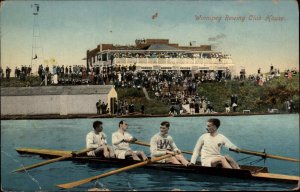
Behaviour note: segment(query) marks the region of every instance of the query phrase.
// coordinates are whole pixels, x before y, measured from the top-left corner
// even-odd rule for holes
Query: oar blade
[[[69,183],[62,184],[56,185],[58,187],[64,189],[70,189],[81,185],[92,181],[98,179],[93,177],[92,177],[90,178],[89,178],[73,182]]]

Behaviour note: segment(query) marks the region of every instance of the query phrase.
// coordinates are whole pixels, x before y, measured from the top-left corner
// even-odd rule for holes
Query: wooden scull
[[[186,167],[185,166],[166,163],[157,163],[146,165],[145,168],[173,171],[192,173],[199,174],[206,174],[211,175],[231,177],[249,179],[264,180],[268,181],[283,182],[296,183],[299,181],[300,177],[298,176],[285,175],[281,174],[269,173],[266,167],[253,166],[241,165],[241,169],[229,169],[214,167],[205,167],[200,165],[199,162],[195,165],[193,165]],[[131,160],[127,159],[126,160],[118,159],[113,158],[109,159],[101,157],[91,157],[84,155],[80,155],[78,156],[74,156],[65,160],[71,160],[83,162],[98,162],[98,164],[108,164],[120,166],[121,165],[129,165],[137,163],[138,161]],[[69,155],[73,152],[71,151],[44,149],[20,148],[17,148],[16,151],[21,154],[27,154],[38,155],[45,158],[55,158],[63,156]]]

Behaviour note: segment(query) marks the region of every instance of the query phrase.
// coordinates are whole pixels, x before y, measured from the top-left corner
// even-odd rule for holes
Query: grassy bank
[[[116,90],[118,94],[118,99],[124,101],[126,100],[129,104],[132,103],[135,105],[135,111],[140,112],[141,107],[142,103],[145,107],[145,113],[148,114],[167,114],[169,111],[169,106],[162,102],[154,99],[154,98],[150,100],[147,100],[143,93],[142,89],[130,88],[117,88]]]
[[[215,83],[217,82],[203,84],[198,87],[198,93],[201,95],[205,95],[213,104],[215,111],[222,112],[226,111],[224,106],[226,102],[230,103],[230,98],[232,94],[236,94],[238,97],[238,111],[242,111],[244,109],[249,109],[253,112],[267,112],[268,108],[272,109],[273,108],[279,109],[280,111],[284,111],[284,102],[288,100],[292,99],[296,105],[296,108],[299,112],[299,74],[291,79],[287,79],[286,77],[278,77],[274,78],[270,81],[266,82],[263,86],[259,86],[256,82],[247,80],[243,81],[231,81],[223,82]]]

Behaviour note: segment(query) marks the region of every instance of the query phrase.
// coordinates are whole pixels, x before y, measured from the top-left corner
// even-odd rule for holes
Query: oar
[[[78,152],[72,153],[71,153],[67,155],[62,156],[57,158],[52,159],[42,162],[28,166],[21,168],[18,169],[13,171],[12,173],[17,172],[19,172],[27,170],[38,167],[44,165],[59,161],[67,159],[77,155],[83,154],[88,152],[94,149],[85,149]]]
[[[150,147],[150,144],[142,142],[143,141],[136,141],[132,143],[144,146]],[[181,153],[189,154],[191,155],[194,153],[190,151],[181,151]]]
[[[237,149],[230,149],[232,148],[228,149],[231,151],[238,152],[246,154],[248,154],[256,156],[260,156],[264,158],[271,158],[281,160],[283,160],[295,162],[300,162],[300,160],[298,159],[291,158],[287,157],[280,156],[268,154],[264,152],[260,152],[247,150],[241,149],[235,150]]]
[[[172,154],[168,154],[163,156],[150,159],[131,165],[118,169],[112,171],[99,175],[94,176],[92,177],[77,181],[69,183],[61,184],[55,186],[65,189],[68,189],[73,188],[80,185],[102,178],[115,174],[125,171],[135,168],[143,166],[147,164],[150,164],[154,162],[159,161],[161,160],[172,156]]]

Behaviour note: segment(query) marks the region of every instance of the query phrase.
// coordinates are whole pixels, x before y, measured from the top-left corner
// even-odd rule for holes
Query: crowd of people
[[[203,54],[196,53],[192,53],[168,52],[152,52],[138,53],[126,52],[124,53],[116,53],[110,56],[110,57],[113,61],[114,58],[210,58],[208,59],[213,58],[222,59],[229,58],[230,56],[225,54],[219,53],[201,53]]]
[[[105,67],[101,68],[96,66],[88,68],[86,66],[76,65],[70,66],[58,65],[52,66],[51,70],[48,65],[45,67],[41,64],[38,68],[38,74],[42,81],[47,80],[47,85],[68,85],[91,84],[97,84],[101,85],[108,84],[113,84],[119,87],[145,87],[150,86],[150,89],[161,89],[163,86],[171,89],[172,86],[182,87],[190,92],[190,86],[198,85],[202,83],[217,81],[225,81],[230,79],[241,80],[245,80],[247,75],[242,71],[240,76],[232,76],[229,69],[221,71],[203,71],[193,72],[188,70],[184,71],[136,71],[136,67],[135,64],[124,66],[117,65],[112,67]],[[272,66],[268,76],[264,76],[264,75],[259,68],[257,75],[249,75],[247,79],[250,80],[256,81],[258,85],[261,85],[277,76],[280,76],[280,71]],[[17,67],[15,69],[15,77],[21,80],[25,81],[27,76],[32,75],[32,70],[30,66],[21,66],[21,68]],[[298,72],[294,70],[286,70],[283,76],[290,78]],[[8,80],[11,76],[11,70],[8,66],[5,71],[5,75]],[[2,68],[0,68],[1,78],[4,78],[4,72]]]
[[[127,102],[127,100],[118,100],[116,99],[112,101],[113,103],[113,107],[111,110],[108,108],[108,104],[103,102],[102,103],[100,99],[96,103],[97,114],[108,114],[108,113],[121,115],[132,114],[136,112],[137,112],[136,108],[133,102]],[[138,112],[139,112],[142,114],[146,113],[145,112],[145,107],[142,103]]]
[[[105,114],[109,113],[109,111],[107,105],[108,105],[106,102],[106,104],[99,99],[100,100],[96,102],[97,115],[98,114]]]
[[[137,71],[135,64],[126,67],[118,65],[110,67],[105,67],[101,68],[96,66],[88,68],[85,66],[76,65],[72,66],[57,65],[53,66],[51,70],[48,65],[45,67],[41,64],[38,69],[38,74],[41,80],[41,85],[45,84],[50,85],[72,85],[91,84],[104,85],[111,84],[118,88],[140,88],[145,87],[148,92],[158,100],[162,101],[170,106],[169,114],[180,114],[184,111],[193,114],[214,113],[213,103],[208,98],[197,91],[197,87],[203,83],[226,81],[232,78],[231,73],[228,69],[221,71],[199,71],[193,72],[189,70],[183,71],[165,71],[161,70],[149,71]],[[252,80],[258,85],[263,86],[266,81],[269,81],[275,77],[280,76],[280,71],[271,66],[268,77],[264,75],[259,68],[257,75],[249,75],[248,80]],[[117,101],[114,106],[113,113],[126,114],[135,112],[134,104],[126,101]],[[31,73],[31,68],[23,65],[20,70],[17,66],[15,72],[15,77],[21,80],[25,80]],[[231,103],[225,103],[225,112],[236,111],[238,104],[231,101]],[[287,70],[283,75],[290,79],[293,75],[297,74],[297,70]],[[239,78],[236,76],[232,79],[243,80],[246,75],[244,70]],[[8,66],[6,70],[6,78],[10,79],[10,69]],[[101,114],[105,114],[107,110],[101,108]],[[3,77],[3,71],[1,67],[1,72]]]

